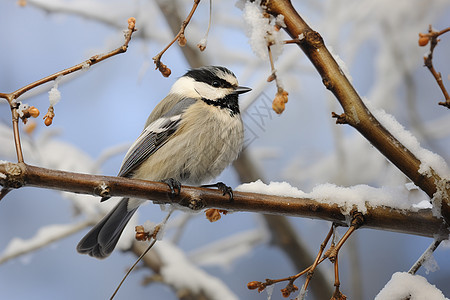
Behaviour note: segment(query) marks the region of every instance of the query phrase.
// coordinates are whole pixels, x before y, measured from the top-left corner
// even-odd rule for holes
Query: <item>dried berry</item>
[[[288,92],[282,89],[279,89],[273,101],[272,106],[273,110],[278,114],[281,114],[285,109],[285,103],[289,102],[288,101]]]
[[[29,109],[30,116],[36,118],[38,117],[40,113],[38,109],[36,107],[32,106]]]
[[[427,45],[429,41],[429,37],[425,35],[419,35],[419,39],[418,42],[419,46],[421,46],[422,47]]]
[[[251,281],[253,282],[249,282],[247,285],[247,288],[251,290],[253,290],[259,288],[259,287],[261,284],[261,282],[257,281]]]
[[[205,215],[207,219],[211,222],[215,222],[221,219],[221,217],[220,213],[218,209],[208,209],[205,211]]]

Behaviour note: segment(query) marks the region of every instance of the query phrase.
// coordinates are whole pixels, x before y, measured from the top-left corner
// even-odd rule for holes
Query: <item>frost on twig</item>
[[[210,4],[209,8],[209,17],[208,26],[206,32],[204,36],[199,42],[197,45],[198,49],[203,52],[206,48],[207,44],[208,36],[211,26],[212,16],[212,0],[210,0],[209,3]]]
[[[277,92],[272,105],[273,110],[278,114],[280,114],[285,110],[285,105],[288,101],[288,92],[285,91],[277,75],[277,72],[274,65],[274,61],[278,58],[282,51],[285,43],[282,39],[282,33],[280,32],[280,28],[285,26],[282,13],[275,17],[265,12],[261,6],[261,1],[253,1],[255,2],[246,1],[245,4],[239,3],[237,4],[243,11],[245,21],[247,25],[247,34],[249,38],[249,42],[255,54],[264,60],[268,59],[271,67],[271,73],[267,80],[268,82],[275,81],[277,88]]]
[[[407,273],[414,275],[422,265],[425,269],[427,275],[430,271],[433,272],[438,269],[439,269],[435,260],[434,261],[433,252],[435,251],[442,241],[441,239],[435,239],[425,251],[422,255],[414,264]]]

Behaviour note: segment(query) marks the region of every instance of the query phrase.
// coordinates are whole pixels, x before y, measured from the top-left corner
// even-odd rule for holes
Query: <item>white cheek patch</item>
[[[196,82],[195,85],[195,89],[201,98],[205,98],[210,100],[214,100],[223,98],[229,94],[230,93],[230,89],[224,88],[215,88],[203,82]]]

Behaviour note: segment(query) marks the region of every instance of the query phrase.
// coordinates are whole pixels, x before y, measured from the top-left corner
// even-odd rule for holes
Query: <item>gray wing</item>
[[[192,98],[185,98],[177,103],[176,105],[165,114],[149,124],[146,127],[136,141],[132,144],[125,157],[118,175],[122,177],[130,177],[136,168],[156,151],[167,142],[170,137],[178,128],[180,124],[182,114],[190,105],[194,104],[197,100]]]

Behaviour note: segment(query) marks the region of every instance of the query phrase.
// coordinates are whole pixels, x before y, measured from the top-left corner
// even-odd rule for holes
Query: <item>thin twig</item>
[[[334,284],[335,288],[335,291],[331,299],[334,300],[343,300],[347,299],[345,295],[344,296],[340,290],[339,270],[338,260],[336,256],[336,260],[334,262],[334,272],[335,280]]]
[[[284,110],[285,109],[285,105],[288,101],[288,92],[285,91],[282,86],[277,76],[276,71],[274,64],[272,53],[270,46],[270,44],[269,43],[267,47],[268,51],[268,55],[270,63],[271,69],[271,74],[266,81],[270,82],[274,80],[275,80],[277,88],[277,92],[275,97],[272,103],[272,108],[277,114],[281,114]]]
[[[173,43],[179,39],[181,35],[184,35],[185,28],[186,28],[190,21],[200,2],[200,0],[194,0],[194,3],[192,8],[190,12],[186,18],[182,23],[181,27],[178,33],[170,43],[160,52],[154,57],[153,58],[154,62],[156,66],[156,69],[159,69],[162,74],[166,77],[170,76],[171,71],[168,67],[161,62],[161,59],[164,53],[171,47]]]
[[[20,163],[24,162],[23,154],[19,130],[19,116],[17,108],[17,105],[11,105],[12,122],[13,128],[13,132],[14,140],[18,163]]]
[[[0,201],[12,190],[7,188],[2,188],[0,191]]]
[[[204,51],[206,48],[209,32],[211,27],[212,19],[212,0],[210,0],[209,3],[209,18],[207,30],[204,36],[201,40],[197,45],[200,51]]]
[[[328,258],[332,261],[336,259],[337,261],[337,256],[339,251],[344,244],[353,232],[364,224],[365,220],[363,214],[355,210],[354,210],[350,212],[352,218],[351,223],[349,228],[328,256]]]
[[[314,272],[318,264],[324,250],[327,244],[333,233],[335,226],[333,223],[326,237],[320,246],[319,252],[318,253],[314,262],[309,269],[308,272],[305,282],[302,289],[306,291],[307,288],[311,279],[312,279]]]
[[[441,239],[435,239],[430,245],[424,252],[421,256],[414,264],[407,273],[414,275],[427,259],[429,259],[429,256],[435,251],[442,241]]]
[[[19,121],[18,108],[18,104],[16,101],[19,97],[28,91],[41,85],[79,70],[87,68],[95,64],[118,54],[126,52],[132,35],[136,31],[135,24],[136,20],[132,17],[128,19],[128,29],[125,34],[125,41],[123,45],[112,51],[106,54],[93,56],[87,60],[81,63],[67,69],[58,72],[36,81],[25,86],[11,93],[0,93],[0,98],[3,98],[7,100],[10,106],[12,115],[13,133],[18,163],[23,163],[24,159],[22,150],[18,123]]]
[[[149,245],[144,252],[140,255],[136,261],[130,268],[125,275],[115,290],[110,299],[111,300],[113,299],[124,282],[128,276],[132,271],[135,267],[141,260],[150,250],[153,247],[157,240],[155,236],[151,243]],[[159,228],[161,228],[165,225],[172,214],[174,210],[172,208],[168,213],[163,221],[159,224]]]
[[[137,30],[135,27],[135,22],[134,18],[130,18],[128,21],[129,24],[128,29],[125,34],[125,42],[120,47],[105,54],[94,55],[87,60],[83,62],[71,67],[53,74],[29,84],[13,92],[8,94],[0,93],[0,98],[5,98],[11,105],[14,100],[28,91],[41,85],[54,80],[59,77],[67,75],[80,70],[85,69],[91,66],[109,58],[118,54],[124,53],[126,52],[133,33]]]
[[[443,94],[446,102],[440,102],[437,104],[450,108],[450,98],[449,94],[444,85],[442,78],[441,73],[436,71],[433,64],[433,56],[434,50],[440,40],[437,38],[441,35],[445,33],[450,31],[450,27],[447,28],[440,31],[434,31],[431,25],[429,25],[429,29],[427,34],[419,33],[419,45],[424,46],[430,41],[430,49],[428,55],[424,57],[424,63],[431,73],[435,79]]]
[[[125,280],[134,268],[140,261],[148,252],[153,246],[156,242],[157,240],[154,239],[149,245],[145,251],[140,255],[136,261],[130,268],[122,279],[121,281],[110,298],[110,300],[112,300],[115,296]]]

